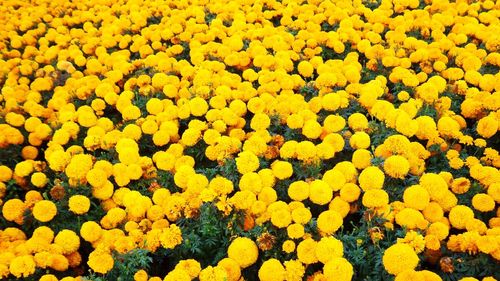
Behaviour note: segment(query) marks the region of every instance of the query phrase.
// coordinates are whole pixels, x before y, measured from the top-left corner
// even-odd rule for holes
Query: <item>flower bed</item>
[[[5,0],[0,7],[0,279],[157,281],[182,280],[290,280],[500,280],[500,132],[500,5],[498,1],[392,0],[307,0],[226,1],[222,0],[149,0],[17,1]]]

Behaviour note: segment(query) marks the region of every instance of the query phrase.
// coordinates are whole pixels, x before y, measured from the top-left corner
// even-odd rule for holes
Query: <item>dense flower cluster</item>
[[[500,280],[500,154],[500,2],[456,0],[261,0],[143,0],[23,1],[6,0],[0,7],[0,279],[44,280],[132,280],[137,281],[204,280],[315,280]]]

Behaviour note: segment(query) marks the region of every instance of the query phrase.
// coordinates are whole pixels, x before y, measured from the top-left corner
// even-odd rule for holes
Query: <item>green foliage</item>
[[[392,280],[395,278],[386,272],[382,263],[382,258],[384,251],[392,245],[396,243],[397,238],[404,237],[406,231],[404,229],[390,230],[380,226],[386,221],[379,217],[374,217],[369,221],[361,219],[355,224],[351,220],[352,228],[348,232],[343,228],[337,236],[343,243],[344,249],[344,257],[349,260],[355,269],[353,280],[385,280]],[[384,238],[378,241],[373,241],[369,234],[374,230],[380,229],[384,229]],[[365,212],[360,212],[361,215]]]
[[[314,97],[318,96],[318,90],[315,88],[313,83],[309,83],[299,89],[299,94],[303,95],[306,102],[307,101],[308,101]]]
[[[373,10],[377,9],[381,4],[382,0],[363,0],[362,2],[365,7],[370,9]]]
[[[417,117],[422,116],[429,116],[433,118],[433,119],[437,121],[439,115],[435,107],[431,105],[426,103],[427,104],[424,104],[418,112],[417,115]]]
[[[456,281],[462,278],[467,277],[474,277],[480,279],[485,277],[492,276],[499,281],[500,277],[500,273],[498,264],[491,256],[481,253],[475,255],[471,255],[464,253],[453,253],[451,257],[453,261],[454,270],[452,274],[447,274],[440,271],[439,272],[444,281]]]
[[[205,203],[200,208],[198,217],[192,218],[182,218],[177,221],[177,225],[182,229],[183,243],[175,248],[173,252],[172,258],[179,259],[189,259],[193,258],[200,262],[204,268],[209,265],[216,265],[218,261],[227,256],[227,249],[230,242],[230,238],[238,233],[239,227],[242,223],[240,215],[236,213],[226,217],[222,216],[213,203]]]
[[[393,135],[398,134],[397,131],[391,128],[385,127],[387,126],[383,123],[374,121],[369,121],[369,129],[370,129],[372,133],[370,139],[371,139],[371,143],[372,151],[378,146],[384,142],[389,136]]]
[[[451,91],[446,91],[440,96],[450,98],[451,102],[451,105],[450,110],[451,110],[457,114],[461,114],[461,104],[462,104],[464,100],[464,96],[457,94]]]
[[[301,180],[305,180],[311,178],[312,178],[316,179],[321,177],[325,167],[324,168],[323,162],[319,162],[311,163],[306,164],[300,161],[291,161],[294,173],[294,179]]]
[[[156,179],[158,183],[161,187],[167,188],[171,193],[179,192],[181,190],[175,185],[174,181],[174,177],[171,172],[160,170],[158,170]]]
[[[237,187],[239,182],[239,173],[237,169],[236,162],[234,158],[229,158],[225,160],[224,161],[223,165],[219,166],[220,174],[224,177],[233,182],[234,186]]]
[[[450,171],[451,169],[449,166],[448,160],[446,158],[445,153],[442,152],[440,146],[437,144],[430,146],[428,150],[432,153],[432,152],[437,153],[432,157],[428,158],[426,161],[426,168],[427,166],[426,172],[438,173],[442,171]]]

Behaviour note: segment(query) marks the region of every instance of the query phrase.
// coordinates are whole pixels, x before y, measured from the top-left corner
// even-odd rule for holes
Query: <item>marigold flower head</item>
[[[281,281],[285,280],[285,269],[279,260],[273,258],[265,261],[264,262],[260,268],[258,272],[259,279],[263,281],[269,280],[269,281],[273,280],[277,280]]]
[[[90,202],[89,198],[83,195],[75,195],[71,196],[68,202],[69,210],[74,213],[78,215],[81,215],[87,213],[90,207]]]
[[[417,255],[413,249],[409,245],[405,244],[397,243],[388,248],[384,253],[383,258],[383,263],[384,267],[390,274],[397,275],[402,272],[407,270],[411,270],[415,268],[419,263],[419,259]]]
[[[302,241],[301,241],[297,247],[297,256],[300,261],[305,264],[312,264],[317,262],[318,260],[316,254],[317,242],[312,239],[313,238],[308,238]]]
[[[350,262],[346,259],[341,257],[334,257],[323,266],[323,272],[326,280],[331,281],[335,280],[344,281],[352,280],[352,275],[353,277],[354,271],[353,267]]]
[[[384,174],[379,168],[374,166],[370,166],[370,167],[365,168],[360,174],[358,178],[359,186],[365,191],[372,189],[381,189],[383,186],[385,180],[385,176]]]
[[[309,195],[309,199],[314,203],[320,205],[325,205],[329,203],[333,197],[333,191],[329,186],[327,183],[322,180],[316,180],[310,183]]]
[[[278,161],[274,161],[271,165],[271,168],[275,177],[281,180],[283,180],[291,177],[293,173],[293,168],[291,163],[290,162],[282,161],[276,160]]]
[[[43,222],[48,222],[50,221],[56,216],[57,212],[57,207],[52,201],[48,200],[42,200],[35,203],[35,204],[33,208],[33,215],[38,221]]]
[[[409,161],[404,157],[398,155],[394,155],[389,157],[384,161],[384,169],[385,173],[391,177],[396,178],[403,178],[408,174],[410,167]]]
[[[248,238],[244,237],[239,237],[232,241],[228,249],[228,256],[239,264],[241,268],[246,268],[256,262],[259,254],[257,246],[254,241]]]
[[[323,237],[318,243],[316,249],[316,255],[318,259],[321,263],[325,264],[336,257],[342,257],[343,255],[343,245],[341,241],[331,236],[327,236],[329,237]]]
[[[468,206],[462,205],[457,205],[450,210],[448,218],[449,218],[450,224],[454,227],[458,229],[465,229],[466,225],[466,223],[470,220],[474,219],[474,214],[472,210]]]
[[[217,265],[225,269],[227,274],[228,281],[238,281],[241,276],[241,270],[239,264],[234,260],[230,258],[225,258],[221,260],[220,260]]]
[[[92,270],[98,273],[104,274],[108,272],[113,268],[114,264],[114,260],[111,254],[103,250],[94,250],[94,251],[90,253],[89,258],[87,263]]]

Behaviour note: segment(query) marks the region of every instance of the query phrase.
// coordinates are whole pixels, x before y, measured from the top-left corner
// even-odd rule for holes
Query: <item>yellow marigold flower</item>
[[[320,124],[315,120],[307,120],[302,128],[302,134],[308,138],[311,139],[316,139],[320,136],[322,132],[322,128]]]
[[[34,171],[33,162],[34,161],[29,161],[25,160],[16,164],[14,171],[15,175],[19,176],[20,177],[25,177],[32,173]]]
[[[294,113],[294,114],[289,115],[286,120],[287,126],[292,129],[299,129],[303,127],[304,123],[304,119],[302,115]]]
[[[244,237],[239,237],[232,241],[228,249],[228,257],[234,260],[239,264],[241,268],[246,268],[254,264],[257,260],[259,254],[257,246],[254,241],[248,238]]]
[[[397,243],[403,243],[408,245],[412,247],[417,254],[422,252],[425,248],[425,241],[423,235],[422,235],[415,231],[411,230],[406,233],[406,234],[404,238],[399,238],[397,239]]]
[[[107,180],[108,175],[107,175],[105,171],[101,169],[94,168],[90,170],[89,170],[87,174],[86,175],[87,182],[93,187],[98,188],[104,186]]]
[[[290,198],[296,201],[302,201],[308,198],[310,193],[310,185],[307,183],[303,181],[298,181],[291,183],[288,189],[288,194]]]
[[[493,116],[495,115],[491,115],[481,118],[477,124],[477,133],[481,136],[485,138],[489,138],[495,135],[498,130],[499,126],[499,121]]]
[[[288,226],[292,221],[292,219],[291,214],[289,210],[285,208],[280,208],[280,209],[273,211],[271,215],[271,221],[273,225],[279,228],[284,228]]]
[[[497,242],[496,241],[495,236],[485,235],[484,236],[480,236],[475,242],[479,250],[480,251],[484,253],[489,254],[495,251],[497,247],[496,246]]]
[[[172,249],[174,248],[182,242],[182,235],[181,230],[177,225],[173,224],[167,228],[162,230],[162,232],[160,235],[160,241],[163,247],[168,249]]]
[[[36,265],[32,255],[23,255],[22,256],[18,256],[13,258],[10,262],[9,270],[11,274],[18,278],[23,277],[27,277],[35,273]]]
[[[263,263],[258,272],[259,279],[262,281],[281,281],[285,280],[285,273],[286,273],[285,269],[279,260],[273,258],[268,260],[267,260]]]
[[[24,125],[25,121],[25,119],[23,115],[13,112],[8,112],[5,116],[5,122],[10,125],[14,127],[20,127]]]
[[[313,142],[307,141],[302,141],[297,144],[295,148],[295,152],[297,155],[297,159],[302,161],[306,161],[311,160],[315,158],[317,153],[316,148],[316,147]]]
[[[444,215],[444,212],[441,206],[436,202],[430,202],[422,211],[423,214],[426,220],[430,222],[436,222],[442,219]]]
[[[458,280],[461,281],[478,281],[480,280],[473,277],[465,277]]]
[[[433,173],[425,173],[427,174],[422,175],[420,179],[420,185],[426,189],[429,193],[431,200],[436,200],[444,197],[446,193],[448,190],[448,186],[444,179],[438,175]]]
[[[314,68],[312,64],[309,62],[305,60],[303,60],[298,64],[297,69],[300,75],[301,75],[304,77],[308,78],[312,76],[314,72]]]
[[[47,177],[44,173],[40,172],[36,172],[31,175],[31,184],[32,184],[37,187],[40,188],[44,187],[47,183],[48,181]]]
[[[59,281],[59,280],[55,275],[49,274],[45,274],[41,277],[40,277],[39,281]]]
[[[291,211],[293,221],[297,223],[303,224],[303,225],[309,222],[312,217],[311,211],[308,209],[304,207],[300,207],[295,209]]]
[[[341,96],[337,93],[328,93],[323,96],[321,100],[322,105],[323,109],[327,110],[328,111],[332,111],[332,112],[336,110],[340,107],[341,103]],[[329,120],[325,119],[324,124],[325,122],[325,129],[327,123],[332,123],[341,122],[336,125],[339,126],[341,125],[343,120],[344,127],[345,125],[345,121],[343,118],[337,115],[328,115],[334,118]],[[329,130],[329,132],[336,132],[340,130],[338,130]],[[342,120],[338,118],[340,117]],[[330,129],[332,129],[331,126]],[[334,124],[329,124],[332,125]]]
[[[384,170],[386,174],[390,176],[390,177],[403,179],[408,174],[410,167],[409,161],[404,157],[398,155],[394,155],[389,157],[384,161]]]
[[[157,146],[163,146],[169,143],[171,138],[169,133],[164,130],[157,130],[153,135],[153,143]]]
[[[254,172],[250,172],[245,174],[240,178],[239,185],[240,190],[245,191],[250,191],[256,194],[257,194],[261,191],[263,187],[261,178],[258,174]]]
[[[80,195],[75,195],[71,196],[68,202],[68,206],[70,211],[78,215],[81,215],[87,213],[90,207],[90,200],[86,196]]]
[[[188,259],[186,260],[182,260],[174,267],[177,269],[182,269],[186,271],[192,278],[196,278],[199,274],[201,270],[201,266],[199,262],[193,259]]]
[[[353,274],[354,274],[353,267],[345,258],[339,257],[335,257],[323,265],[323,272],[325,277],[327,281],[347,281],[352,280]]]
[[[288,237],[290,237],[292,239],[298,239],[304,236],[304,229],[303,225],[297,223],[293,223],[295,224],[292,224],[287,227],[287,231]]]
[[[344,176],[346,180],[346,182],[349,182],[353,183],[357,180],[358,172],[355,167],[351,162],[347,161],[343,161],[338,163],[334,166],[334,170],[337,170],[341,172]]]
[[[385,180],[385,176],[384,174],[379,168],[374,166],[370,166],[370,167],[365,168],[360,174],[358,178],[359,186],[365,191],[372,189],[381,189],[383,186]]]
[[[157,132],[159,127],[157,122],[154,120],[148,119],[150,120],[147,120],[141,124],[141,129],[144,134],[148,135],[152,135]]]
[[[340,198],[345,201],[348,202],[352,202],[356,201],[359,197],[361,193],[361,190],[356,184],[352,183],[345,183],[340,190]]]
[[[323,126],[325,130],[329,133],[339,132],[340,131],[345,127],[346,123],[345,119],[342,116],[338,115],[328,115],[323,122]]]
[[[256,131],[265,130],[270,126],[271,122],[269,116],[263,113],[258,113],[254,115],[251,120],[250,125],[251,128]]]
[[[182,143],[187,146],[193,146],[200,140],[201,136],[201,131],[197,129],[189,128],[187,129],[186,129],[182,135],[181,140],[182,138]]]
[[[0,182],[6,182],[11,179],[13,174],[12,170],[8,167],[4,165],[0,165]]]
[[[296,246],[294,241],[292,240],[286,240],[282,245],[282,251],[284,251],[286,253],[291,253],[295,251]]]
[[[134,281],[147,281],[148,279],[148,273],[144,270],[141,270],[137,271],[134,275]]]
[[[41,226],[37,228],[36,228],[33,233],[32,238],[39,238],[44,240],[48,243],[52,243],[52,241],[54,238],[54,233],[52,229],[46,226]]]
[[[355,113],[351,115],[350,115],[348,119],[348,123],[349,127],[355,131],[359,131],[364,130],[368,128],[368,120],[365,115],[364,115],[360,113]]]
[[[7,221],[15,221],[22,218],[24,213],[24,211],[26,208],[25,203],[21,200],[16,198],[14,199],[10,199],[3,204],[2,209],[2,213],[4,217]]]
[[[365,207],[370,208],[379,208],[385,206],[389,203],[389,197],[388,193],[384,190],[380,189],[370,189],[366,191],[365,192],[362,198],[362,203]]]
[[[406,206],[418,210],[423,210],[426,208],[430,201],[430,196],[427,190],[421,186],[419,185],[414,185],[405,189],[403,196],[403,199]]]
[[[224,258],[218,262],[217,266],[224,268],[226,270],[228,281],[236,281],[240,279],[241,275],[241,270],[239,264],[234,260],[230,258]]]
[[[60,254],[52,254],[50,259],[50,267],[55,270],[58,271],[65,271],[67,270],[69,266],[69,262],[67,258],[64,255]]]
[[[101,250],[94,250],[94,251],[90,253],[87,263],[92,270],[98,273],[104,274],[108,272],[113,268],[114,264],[114,260],[112,256],[112,255],[105,251]]]
[[[337,191],[341,189],[341,188],[346,182],[346,180],[342,172],[339,171],[334,169],[333,169],[326,171],[323,175],[322,180],[328,184],[333,191]]]
[[[405,208],[396,214],[395,219],[397,224],[407,227],[409,229],[413,229],[418,228],[424,224],[426,222],[421,212],[411,208]]]
[[[455,137],[459,134],[460,128],[460,126],[458,122],[454,119],[450,117],[446,116],[442,117],[438,120],[437,128],[441,135],[441,136],[446,137]]]
[[[474,195],[472,199],[472,206],[477,210],[481,212],[487,212],[491,211],[495,209],[495,202],[491,196],[487,194],[481,193]]]
[[[33,214],[34,218],[41,222],[48,222],[52,220],[55,216],[57,213],[57,208],[55,204],[52,201],[48,200],[43,200],[36,202],[33,208]]]
[[[78,250],[80,246],[80,239],[78,235],[74,232],[70,230],[64,229],[58,233],[54,239],[54,243],[62,248],[62,253],[66,255],[74,252]]]
[[[260,163],[258,157],[252,152],[248,151],[244,151],[240,153],[239,153],[237,158],[236,156],[236,163],[238,171],[240,174],[244,174],[256,171],[259,167]]]
[[[199,97],[196,97],[190,100],[189,101],[189,105],[191,112],[192,115],[197,117],[202,116],[208,111],[209,106],[208,104],[203,98]]]
[[[286,280],[291,281],[298,281],[303,280],[303,277],[305,273],[305,268],[303,264],[298,260],[289,260],[284,262],[285,267],[286,271]]]
[[[325,235],[330,235],[337,231],[342,225],[343,223],[343,217],[336,211],[332,210],[328,210],[323,212],[318,216],[317,225],[318,229]]]
[[[318,243],[316,249],[316,255],[318,259],[321,263],[325,264],[330,261],[336,257],[342,257],[343,255],[343,245],[341,241],[331,236],[327,236],[329,237],[322,237],[320,241]]]
[[[325,205],[329,203],[333,197],[333,191],[329,186],[327,183],[322,180],[314,180],[314,181],[310,183],[309,195],[309,199],[314,203],[320,205]]]
[[[222,280],[227,280],[227,273],[223,267],[215,266],[216,267],[209,266],[200,271],[199,280],[201,281]]]
[[[312,264],[317,262],[318,260],[316,254],[317,242],[311,238],[308,238],[302,241],[301,241],[297,247],[297,256],[300,261],[305,264]]]
[[[97,223],[93,221],[88,221],[83,223],[80,230],[80,234],[83,239],[88,242],[94,242],[98,240],[102,235],[102,230],[101,226]]]
[[[191,281],[192,279],[189,274],[189,273],[182,269],[175,269],[171,271],[170,271],[167,275],[163,280],[164,281]]]
[[[292,141],[288,141],[284,143],[282,147],[280,149],[280,156],[282,159],[286,159],[293,158],[297,156],[297,152],[298,142],[293,140]]]
[[[454,227],[458,229],[465,229],[466,225],[468,221],[474,219],[474,214],[472,210],[467,206],[461,205],[457,205],[450,210],[448,218],[449,218],[450,224]]]
[[[371,143],[370,137],[367,133],[363,132],[355,132],[351,137],[349,140],[349,142],[350,146],[354,149],[366,149],[370,147],[370,143]]]
[[[273,173],[275,177],[281,180],[283,180],[291,177],[293,173],[293,168],[290,162],[276,160],[271,164],[271,168]]]
[[[123,130],[123,136],[126,138],[132,139],[136,141],[137,141],[141,138],[142,134],[142,130],[141,127],[135,124],[127,124]]]
[[[488,187],[487,194],[490,195],[498,204],[500,201],[500,183],[493,183]]]
[[[397,243],[388,248],[384,253],[383,258],[383,263],[384,267],[389,273],[393,275],[397,275],[402,272],[408,270],[413,270],[417,266],[419,262],[419,258],[413,249],[409,245]]]

